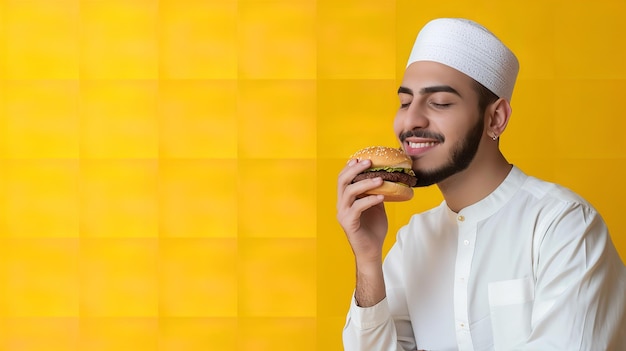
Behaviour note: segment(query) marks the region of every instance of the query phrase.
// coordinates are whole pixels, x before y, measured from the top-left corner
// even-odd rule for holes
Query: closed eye
[[[400,109],[404,109],[408,108],[411,104],[413,100],[413,96],[409,94],[406,94],[403,93],[399,94]]]
[[[443,103],[430,102],[430,105],[436,108],[441,109],[445,109],[450,107],[451,105],[452,107],[452,103]]]

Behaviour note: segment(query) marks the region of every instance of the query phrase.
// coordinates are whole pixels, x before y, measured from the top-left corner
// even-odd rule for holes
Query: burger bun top
[[[367,159],[371,160],[372,164],[371,168],[385,167],[402,168],[411,169],[412,165],[412,160],[402,149],[383,146],[370,146],[357,151],[349,158],[363,160]]]

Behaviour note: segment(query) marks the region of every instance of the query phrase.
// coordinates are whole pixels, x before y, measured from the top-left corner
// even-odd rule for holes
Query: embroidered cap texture
[[[423,61],[433,61],[449,66],[467,75],[483,85],[497,95],[510,101],[519,69],[519,63],[514,53],[492,33],[480,24],[467,19],[447,18],[439,18],[431,21],[424,26],[417,36],[408,61],[407,68],[412,62]]]

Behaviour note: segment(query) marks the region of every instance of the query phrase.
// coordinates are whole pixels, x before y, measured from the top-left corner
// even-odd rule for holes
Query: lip
[[[439,141],[434,139],[416,138],[407,138],[404,142],[404,148],[407,155],[412,156],[419,156],[438,146],[440,143]]]

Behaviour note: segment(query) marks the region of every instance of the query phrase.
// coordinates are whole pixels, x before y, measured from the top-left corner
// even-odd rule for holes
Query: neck
[[[509,173],[512,167],[507,161],[501,153],[498,151],[489,157],[479,158],[475,158],[467,169],[448,178],[442,182],[437,184],[448,206],[452,211],[457,212],[483,199],[491,193],[502,183]]]

